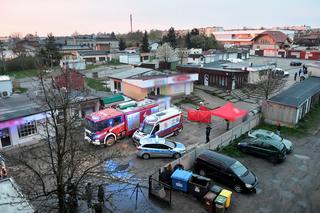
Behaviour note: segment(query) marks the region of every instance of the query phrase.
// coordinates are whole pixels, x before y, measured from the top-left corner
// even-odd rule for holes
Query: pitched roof
[[[310,97],[319,92],[320,92],[320,78],[318,77],[309,77],[309,78],[303,81],[292,86],[288,89],[271,98],[269,101],[278,103],[295,107],[299,107],[302,104]]]
[[[255,39],[253,40],[255,40],[260,37],[264,35],[268,35],[272,37],[276,42],[277,43],[283,43],[288,39],[290,38],[287,35],[280,31],[264,31],[264,32],[255,37]]]

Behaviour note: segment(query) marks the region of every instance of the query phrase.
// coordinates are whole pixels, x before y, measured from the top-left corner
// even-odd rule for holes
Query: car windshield
[[[176,143],[171,141],[166,141],[165,144],[170,147],[173,148],[177,147],[176,146]]]
[[[102,121],[98,122],[94,122],[88,119],[85,119],[85,128],[91,131],[96,132],[101,131],[107,127],[108,127],[108,122]]]
[[[140,127],[140,131],[146,134],[150,134],[154,126],[150,124],[144,122],[141,128]]]
[[[273,139],[278,140],[282,140],[282,138],[278,135],[274,133],[272,133],[271,136]]]
[[[235,163],[230,166],[232,167],[230,167],[233,172],[238,176],[240,177],[246,174],[248,170],[247,169],[246,167],[242,165],[239,161],[236,161]]]

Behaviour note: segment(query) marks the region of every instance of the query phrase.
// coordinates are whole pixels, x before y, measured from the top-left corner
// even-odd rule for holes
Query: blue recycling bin
[[[188,192],[188,183],[192,176],[192,172],[186,171],[181,169],[177,169],[171,176],[172,182],[172,187],[177,190],[183,191],[184,192]]]

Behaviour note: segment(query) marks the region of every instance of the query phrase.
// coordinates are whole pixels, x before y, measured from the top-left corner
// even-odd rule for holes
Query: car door
[[[160,144],[158,145],[160,150],[161,150],[161,157],[172,157],[173,153],[172,148],[164,144]]]
[[[262,153],[262,141],[261,143],[260,138],[258,138],[254,140],[249,143],[249,147],[248,151],[252,154],[255,155],[260,156],[262,155],[261,151]]]
[[[149,144],[148,147],[149,147],[148,152],[150,155],[150,156],[155,157],[161,157],[161,149],[159,149],[159,144]]]

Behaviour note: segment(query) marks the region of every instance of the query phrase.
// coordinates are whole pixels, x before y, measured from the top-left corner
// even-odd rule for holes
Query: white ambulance
[[[160,137],[168,137],[170,136],[179,134],[183,127],[182,122],[182,113],[179,109],[175,108],[170,108],[168,109],[160,112],[147,116],[141,125],[139,129],[135,131],[132,137],[133,140],[135,144],[139,144],[140,139],[143,138],[152,138],[157,136]]]

